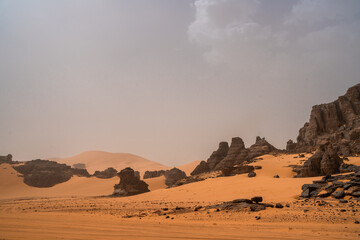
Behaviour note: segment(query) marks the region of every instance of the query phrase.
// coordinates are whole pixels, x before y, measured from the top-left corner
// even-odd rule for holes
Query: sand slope
[[[127,153],[111,153],[100,151],[89,151],[78,154],[72,157],[66,158],[62,158],[50,159],[61,163],[65,163],[71,165],[78,163],[84,163],[90,174],[97,170],[103,170],[109,167],[112,167],[119,171],[127,167],[130,167],[142,174],[147,170],[154,170],[169,169],[169,167],[163,165],[149,160],[133,154]]]
[[[118,183],[120,178],[116,177],[109,179],[101,179],[94,177],[87,178],[83,177],[72,177],[69,181],[55,185],[54,187],[46,188],[37,188],[26,185],[23,181],[23,177],[18,173],[8,164],[0,164],[0,199],[8,199],[31,198],[50,197],[93,196],[100,196],[112,194],[114,185]],[[149,189],[153,191],[157,189],[166,188],[164,176],[159,178],[147,179],[144,181],[149,185]]]
[[[190,174],[201,161],[199,160],[194,160],[196,161],[189,162],[189,163],[178,166],[176,167],[179,169],[185,172],[188,177]]]
[[[190,201],[226,201],[238,198],[250,198],[257,195],[263,196],[264,201],[290,201],[300,195],[301,191],[301,186],[306,183],[310,183],[314,180],[319,179],[322,177],[306,178],[293,178],[294,173],[289,165],[298,164],[305,159],[293,158],[298,155],[281,155],[277,156],[265,155],[263,159],[251,164],[262,166],[262,169],[256,170],[257,176],[253,178],[248,178],[247,174],[239,175],[228,177],[211,178],[203,181],[185,185],[178,187],[167,189],[164,183],[164,177],[154,178],[145,180],[149,185],[151,192],[126,198],[130,201],[144,200]],[[64,183],[62,183],[50,188],[39,188],[31,187],[23,183],[22,178],[9,164],[2,164],[0,167],[0,199],[38,197],[90,196],[108,195],[112,193],[113,189],[113,185],[119,182],[119,178],[106,179],[75,177]],[[348,163],[359,164],[360,158],[353,157]],[[277,173],[281,178],[273,178]]]

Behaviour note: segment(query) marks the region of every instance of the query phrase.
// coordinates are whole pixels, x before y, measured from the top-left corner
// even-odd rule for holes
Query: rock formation
[[[245,147],[243,140],[239,137],[234,137],[229,148],[227,142],[220,142],[218,150],[214,151],[205,163],[203,160],[193,171],[190,175],[196,175],[208,172],[217,171],[222,171],[224,175],[232,174],[236,174],[238,167],[233,167],[241,165],[259,156],[270,153],[278,151],[277,149],[270,144],[263,138],[257,137],[255,144],[254,144],[248,148]],[[247,171],[243,172],[241,173],[246,173],[250,172],[247,168]]]
[[[339,155],[346,156],[352,155],[360,153],[360,84],[358,84],[350,88],[349,88],[344,96],[340,96],[336,101],[330,103],[313,106],[310,116],[310,120],[299,131],[296,144],[291,140],[289,140],[286,147],[287,151],[293,153],[304,152],[308,152],[316,150],[323,146],[331,146]]]
[[[303,184],[302,189],[301,198],[309,198],[313,197],[322,198],[330,197],[338,199],[344,198],[346,196],[356,198],[360,197],[360,172],[356,172],[358,173],[353,173],[345,175],[329,176],[324,176],[321,180],[313,181],[313,184]]]
[[[96,172],[92,175],[98,178],[106,179],[111,178],[116,176],[118,172],[117,170],[111,167],[107,168],[106,170],[102,171],[94,171]]]
[[[54,161],[42,160],[38,159],[36,160],[29,161],[22,165],[13,167],[15,170],[24,175],[24,183],[31,186],[38,187],[51,187],[59,183],[66,182],[72,177],[73,173],[71,167],[64,164],[60,164]]]
[[[5,163],[9,163],[9,164],[13,163],[12,159],[12,155],[10,154],[6,155],[8,156],[0,156],[0,164]]]
[[[211,170],[208,163],[205,161],[201,161],[198,166],[197,165],[193,171],[192,171],[190,175],[196,175],[204,173],[210,172]]]
[[[17,166],[13,166],[13,168],[24,176],[24,183],[30,186],[39,187],[51,187],[59,183],[65,182],[69,180],[74,174],[81,177],[89,177],[90,175],[86,169],[75,169],[65,164],[60,164],[54,161],[44,160],[36,159],[38,160],[34,160],[26,162],[22,165]]]
[[[300,177],[311,177],[318,176],[335,174],[340,172],[340,167],[343,162],[343,161],[333,149],[328,148],[324,151],[320,150],[318,151],[312,156],[307,160],[305,162],[300,171],[298,175]]]
[[[165,177],[165,183],[168,187],[172,187],[176,182],[182,179],[186,178],[186,173],[181,170],[177,168],[172,168],[171,170],[167,170],[164,175]]]
[[[74,163],[72,167],[75,169],[86,169],[86,165],[83,163],[76,163],[75,165]]]
[[[165,170],[160,170],[156,171],[157,170],[153,171],[146,171],[144,174],[143,179],[153,178],[163,176],[165,174]]]
[[[149,192],[148,185],[148,184],[141,180],[139,178],[135,173],[133,169],[128,167],[120,171],[117,175],[119,176],[120,180],[119,184],[114,185],[114,190],[113,195],[118,196],[128,196]]]

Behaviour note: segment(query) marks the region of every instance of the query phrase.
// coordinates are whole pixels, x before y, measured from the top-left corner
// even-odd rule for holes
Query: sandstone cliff
[[[310,116],[310,120],[299,131],[296,144],[291,140],[288,141],[286,149],[289,152],[308,152],[313,151],[325,146],[331,146],[339,155],[346,156],[352,155],[360,153],[360,84],[358,84],[350,88],[349,88],[344,96],[340,96],[336,101],[330,103],[313,106]]]

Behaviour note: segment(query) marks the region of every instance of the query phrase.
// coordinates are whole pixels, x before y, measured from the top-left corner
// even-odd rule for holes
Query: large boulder
[[[98,178],[107,179],[112,178],[116,176],[118,172],[117,170],[111,167],[107,168],[106,170],[102,171],[94,171],[96,172],[92,175]]]
[[[135,173],[133,169],[128,167],[120,171],[117,175],[119,176],[120,180],[119,184],[114,185],[114,190],[113,195],[116,196],[129,196],[143,193],[151,191],[148,188],[148,184],[141,180],[139,178]]]
[[[177,168],[172,168],[171,170],[167,170],[164,175],[165,177],[165,183],[168,187],[172,187],[176,182],[182,179],[186,178],[186,173],[183,171]]]
[[[22,165],[17,166],[13,166],[13,168],[24,176],[24,183],[30,186],[39,187],[51,187],[59,183],[65,182],[69,180],[73,175],[73,171],[71,167],[64,164],[60,164],[54,161],[42,160],[38,159],[36,160],[29,161]]]
[[[298,176],[301,177],[311,177],[318,176],[335,174],[340,172],[340,167],[343,162],[343,161],[337,154],[333,149],[329,148],[324,151],[319,150],[312,156],[307,160],[306,160],[301,169]]]
[[[321,171],[321,175],[330,175],[341,172],[340,171],[340,167],[343,162],[343,161],[334,150],[330,149],[328,149],[324,154],[321,161],[321,167],[320,165]]]

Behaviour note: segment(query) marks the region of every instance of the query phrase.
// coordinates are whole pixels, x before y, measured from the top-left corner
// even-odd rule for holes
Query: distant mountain
[[[85,164],[87,169],[90,174],[97,170],[103,170],[109,167],[112,167],[119,171],[127,167],[130,167],[142,174],[147,170],[156,170],[169,169],[169,167],[156,162],[154,162],[136,155],[128,153],[112,153],[100,151],[87,151],[68,158],[56,158],[48,159],[61,163],[65,163],[71,166],[75,164],[81,163]]]

